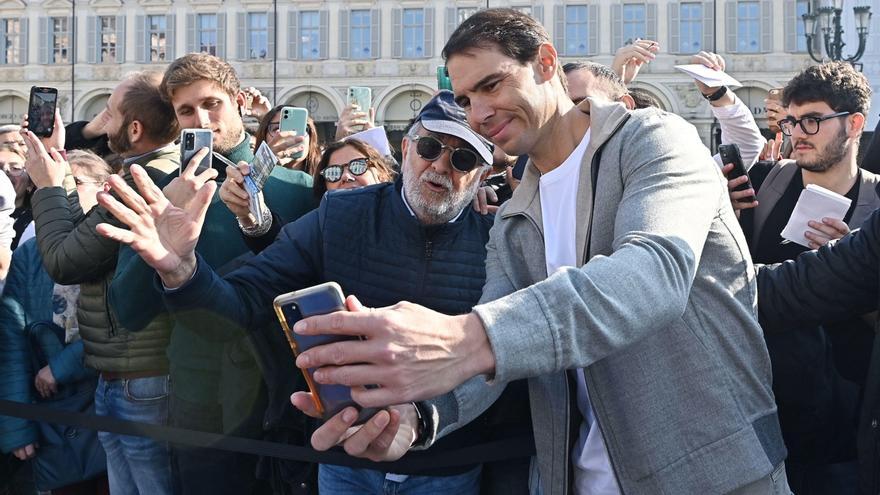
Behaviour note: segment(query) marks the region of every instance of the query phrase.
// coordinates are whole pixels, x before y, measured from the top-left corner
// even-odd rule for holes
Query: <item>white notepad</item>
[[[711,69],[701,64],[688,64],[684,65],[676,65],[674,68],[683,72],[705,84],[710,87],[718,87],[722,86],[737,87],[742,87],[741,83],[723,71]]]
[[[809,248],[809,240],[803,236],[806,231],[817,232],[808,226],[807,222],[811,220],[819,222],[825,217],[843,220],[851,204],[851,199],[819,186],[810,183],[801,193],[792,214],[781,235],[785,239]]]

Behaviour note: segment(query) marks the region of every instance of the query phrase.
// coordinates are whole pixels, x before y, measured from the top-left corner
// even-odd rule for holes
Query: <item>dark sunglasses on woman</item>
[[[416,151],[419,156],[424,159],[432,162],[438,159],[445,149],[450,150],[450,162],[453,168],[462,173],[468,173],[482,163],[479,155],[472,150],[464,147],[455,148],[444,144],[438,139],[430,135],[420,136],[411,136],[411,140],[416,142]]]
[[[363,158],[356,158],[345,164],[341,164],[329,165],[320,172],[325,181],[333,183],[340,181],[342,178],[345,168],[348,168],[350,174],[354,176],[359,176],[364,174],[369,167],[367,159]]]

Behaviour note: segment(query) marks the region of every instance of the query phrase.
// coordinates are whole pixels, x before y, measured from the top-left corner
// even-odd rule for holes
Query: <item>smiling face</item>
[[[456,102],[465,109],[471,127],[498,146],[507,154],[516,156],[526,154],[538,143],[543,126],[552,116],[556,109],[548,92],[553,90],[547,82],[546,75],[537,61],[523,64],[493,48],[474,48],[450,57],[447,66],[455,93]],[[552,77],[556,77],[554,65]]]
[[[792,151],[791,158],[795,160],[800,168],[814,172],[825,172],[844,160],[852,145],[852,141],[848,135],[848,121],[850,116],[823,120],[819,124],[819,131],[811,136],[803,132],[800,125],[794,126],[791,133]],[[787,115],[798,120],[804,117],[820,117],[836,113],[826,102],[810,102],[799,104],[791,102],[788,108]]]
[[[453,168],[450,162],[450,149],[444,149],[438,158],[432,162],[418,155],[416,142],[407,135],[402,142],[403,161],[402,168],[404,192],[409,205],[423,224],[432,225],[448,222],[461,212],[463,208],[470,204],[479,185],[483,167],[478,166],[466,174]],[[451,135],[432,133],[417,124],[415,133],[420,136],[433,136],[449,147],[456,148],[467,146],[464,141]]]
[[[195,128],[210,129],[213,134],[213,147],[215,151],[225,154],[234,148],[242,139],[243,125],[238,108],[244,104],[244,95],[240,92],[234,99],[226,92],[211,80],[203,79],[175,89],[171,100],[180,128]]]
[[[329,160],[328,167],[336,165],[343,166],[343,172],[340,180],[336,182],[325,181],[326,190],[347,189],[351,189],[379,183],[380,182],[374,167],[368,165],[367,171],[360,175],[355,175],[351,173],[348,167],[349,162],[358,158],[367,159],[365,155],[352,146],[344,146],[344,147],[332,153]]]

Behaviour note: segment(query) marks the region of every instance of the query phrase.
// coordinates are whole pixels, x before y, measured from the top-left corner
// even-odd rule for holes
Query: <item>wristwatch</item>
[[[722,86],[717,90],[711,94],[705,95],[707,94],[702,94],[703,97],[710,102],[718,100],[728,93],[728,86]]]

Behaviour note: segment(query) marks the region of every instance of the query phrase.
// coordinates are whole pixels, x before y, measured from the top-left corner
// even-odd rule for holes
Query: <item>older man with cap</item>
[[[467,313],[479,299],[485,278],[486,244],[494,217],[481,215],[469,207],[482,177],[492,161],[492,145],[472,131],[450,91],[442,91],[425,106],[402,142],[402,177],[395,182],[327,193],[318,209],[283,227],[276,241],[243,267],[221,279],[194,251],[213,183],[205,183],[185,210],[173,207],[150,182],[142,170],[133,170],[148,208],[139,204],[136,193],[115,177],[110,182],[129,207],[104,194],[99,201],[129,223],[130,231],[104,226],[101,233],[131,245],[158,273],[166,289],[165,304],[178,317],[207,336],[218,338],[214,317],[232,321],[252,332],[262,332],[274,318],[272,303],[274,296],[332,280],[370,306],[388,306],[407,299],[450,315]],[[389,489],[398,493],[463,494],[479,492],[482,466],[474,464],[425,472],[391,468],[397,475],[376,470],[320,465],[319,491],[338,494],[384,493]],[[481,419],[433,446],[431,452],[480,443],[499,431],[486,425],[506,424],[505,434],[524,429],[530,434],[525,388],[511,387],[508,397]],[[288,396],[303,385],[279,328],[272,331],[279,345],[269,346],[276,365],[271,403],[290,414]],[[366,428],[381,428],[408,415],[404,424],[418,424],[416,408],[409,404],[380,412],[368,421]],[[345,430],[355,422],[354,408],[347,408],[325,424]],[[393,448],[408,450],[418,434],[413,430],[411,441]],[[370,456],[349,445],[350,454]],[[527,472],[527,463],[515,471]]]

